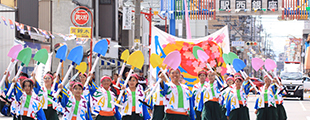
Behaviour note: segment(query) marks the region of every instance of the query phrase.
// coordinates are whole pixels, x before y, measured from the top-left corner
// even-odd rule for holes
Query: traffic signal
[[[257,44],[257,42],[250,41],[246,43],[246,45],[251,46],[256,46]]]

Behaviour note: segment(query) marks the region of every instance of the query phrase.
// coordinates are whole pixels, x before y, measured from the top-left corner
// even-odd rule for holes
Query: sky
[[[272,49],[274,50],[276,55],[278,56],[280,52],[281,53],[284,52],[285,41],[289,39],[287,38],[292,38],[292,36],[295,36],[297,38],[302,38],[302,33],[304,26],[304,22],[303,20],[297,21],[298,20],[284,21],[279,21],[275,15],[265,15],[260,17],[262,17],[261,21],[263,26],[263,27],[267,33],[267,34],[270,33],[270,37],[268,38],[267,39],[272,41],[273,43]]]

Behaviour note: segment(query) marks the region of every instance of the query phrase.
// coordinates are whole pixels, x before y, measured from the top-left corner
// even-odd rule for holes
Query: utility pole
[[[135,28],[134,37],[134,41],[139,41],[141,45],[140,34],[140,16],[141,12],[140,14],[141,9],[140,11],[141,7],[140,9],[141,1],[142,0],[136,0],[135,3]]]
[[[184,17],[182,20],[182,38],[186,39],[186,22]],[[186,13],[185,12],[185,14],[186,14]],[[184,14],[184,16],[185,16],[185,15]]]
[[[100,1],[96,0],[95,5],[95,19],[96,17],[95,24],[95,35],[96,41],[99,41],[99,2]],[[96,72],[95,73],[95,80],[97,80],[99,81],[94,81],[97,83],[95,84],[100,84],[99,79],[100,79],[100,69],[101,63],[99,66],[95,67],[95,71],[98,71]]]
[[[174,36],[176,36],[175,33],[175,20],[176,22],[175,17],[171,17],[169,21],[170,22],[169,26],[170,30],[169,28],[169,33]],[[171,10],[175,10],[175,1],[173,0],[171,0]],[[171,15],[172,16],[176,15],[175,14],[174,11]]]
[[[250,24],[250,28],[251,26],[250,30],[250,34],[251,38],[250,36],[250,41],[255,41],[255,36],[254,38],[253,35],[254,33],[254,37],[255,35],[254,31],[255,32],[255,28],[253,27],[256,27],[254,25],[256,24],[254,23],[253,22],[253,18],[254,17],[250,16],[251,21]],[[253,68],[252,68],[252,64],[250,64],[251,66],[250,68],[249,66],[250,70],[249,68],[249,73],[251,73],[252,77],[253,75],[252,74]],[[251,46],[250,46],[250,48],[254,48]],[[250,49],[252,50],[254,49]],[[253,28],[254,28],[254,29],[253,29]]]

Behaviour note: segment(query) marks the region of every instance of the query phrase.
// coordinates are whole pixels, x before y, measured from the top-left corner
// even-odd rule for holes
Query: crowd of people
[[[144,78],[142,72],[128,76],[128,72],[124,73],[124,77],[120,76],[116,73],[111,76],[102,76],[100,80],[100,85],[95,84],[93,74],[80,74],[79,77],[71,80],[65,84],[61,84],[60,76],[48,71],[43,78],[45,83],[41,86],[35,78],[35,73],[32,73],[30,77],[23,72],[17,79],[8,80],[6,77],[4,88],[1,92],[0,110],[2,115],[9,116],[13,116],[13,120],[32,120],[36,119],[41,120],[56,120],[60,119],[69,120],[149,120],[224,120],[249,120],[249,109],[247,106],[247,101],[251,88],[255,87],[250,84],[250,78],[242,76],[240,73],[220,75],[215,72],[204,70],[199,71],[197,77],[199,81],[191,90],[184,83],[184,78],[179,69],[169,69],[167,73],[159,71],[156,78],[161,79],[159,83],[148,85],[148,79]],[[255,92],[259,94],[255,104],[255,113],[257,116],[257,120],[285,120],[287,119],[285,110],[283,106],[283,100],[282,96],[284,92],[282,88],[282,84],[276,81],[277,76],[273,76],[273,81],[266,75],[264,78],[265,85]],[[8,93],[12,83],[16,83],[13,87],[12,93]],[[57,96],[54,95],[59,88],[62,92]],[[92,77],[89,83],[85,83],[88,76]],[[129,76],[128,84],[124,86],[125,80]],[[124,91],[123,95],[120,91]]]

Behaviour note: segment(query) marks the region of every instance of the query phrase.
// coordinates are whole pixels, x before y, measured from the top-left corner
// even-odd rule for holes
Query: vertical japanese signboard
[[[268,0],[267,5],[269,11],[273,10],[277,11],[278,9],[278,0]]]
[[[262,8],[262,0],[252,0],[251,5],[251,9],[254,10],[261,10]]]
[[[131,15],[132,11],[130,7],[123,7],[123,20],[122,29],[125,30],[131,30],[132,15],[132,13]]]
[[[236,2],[235,9],[239,9],[242,10],[246,9],[246,0],[236,0]]]
[[[230,10],[230,0],[220,0],[219,6],[220,10]]]

